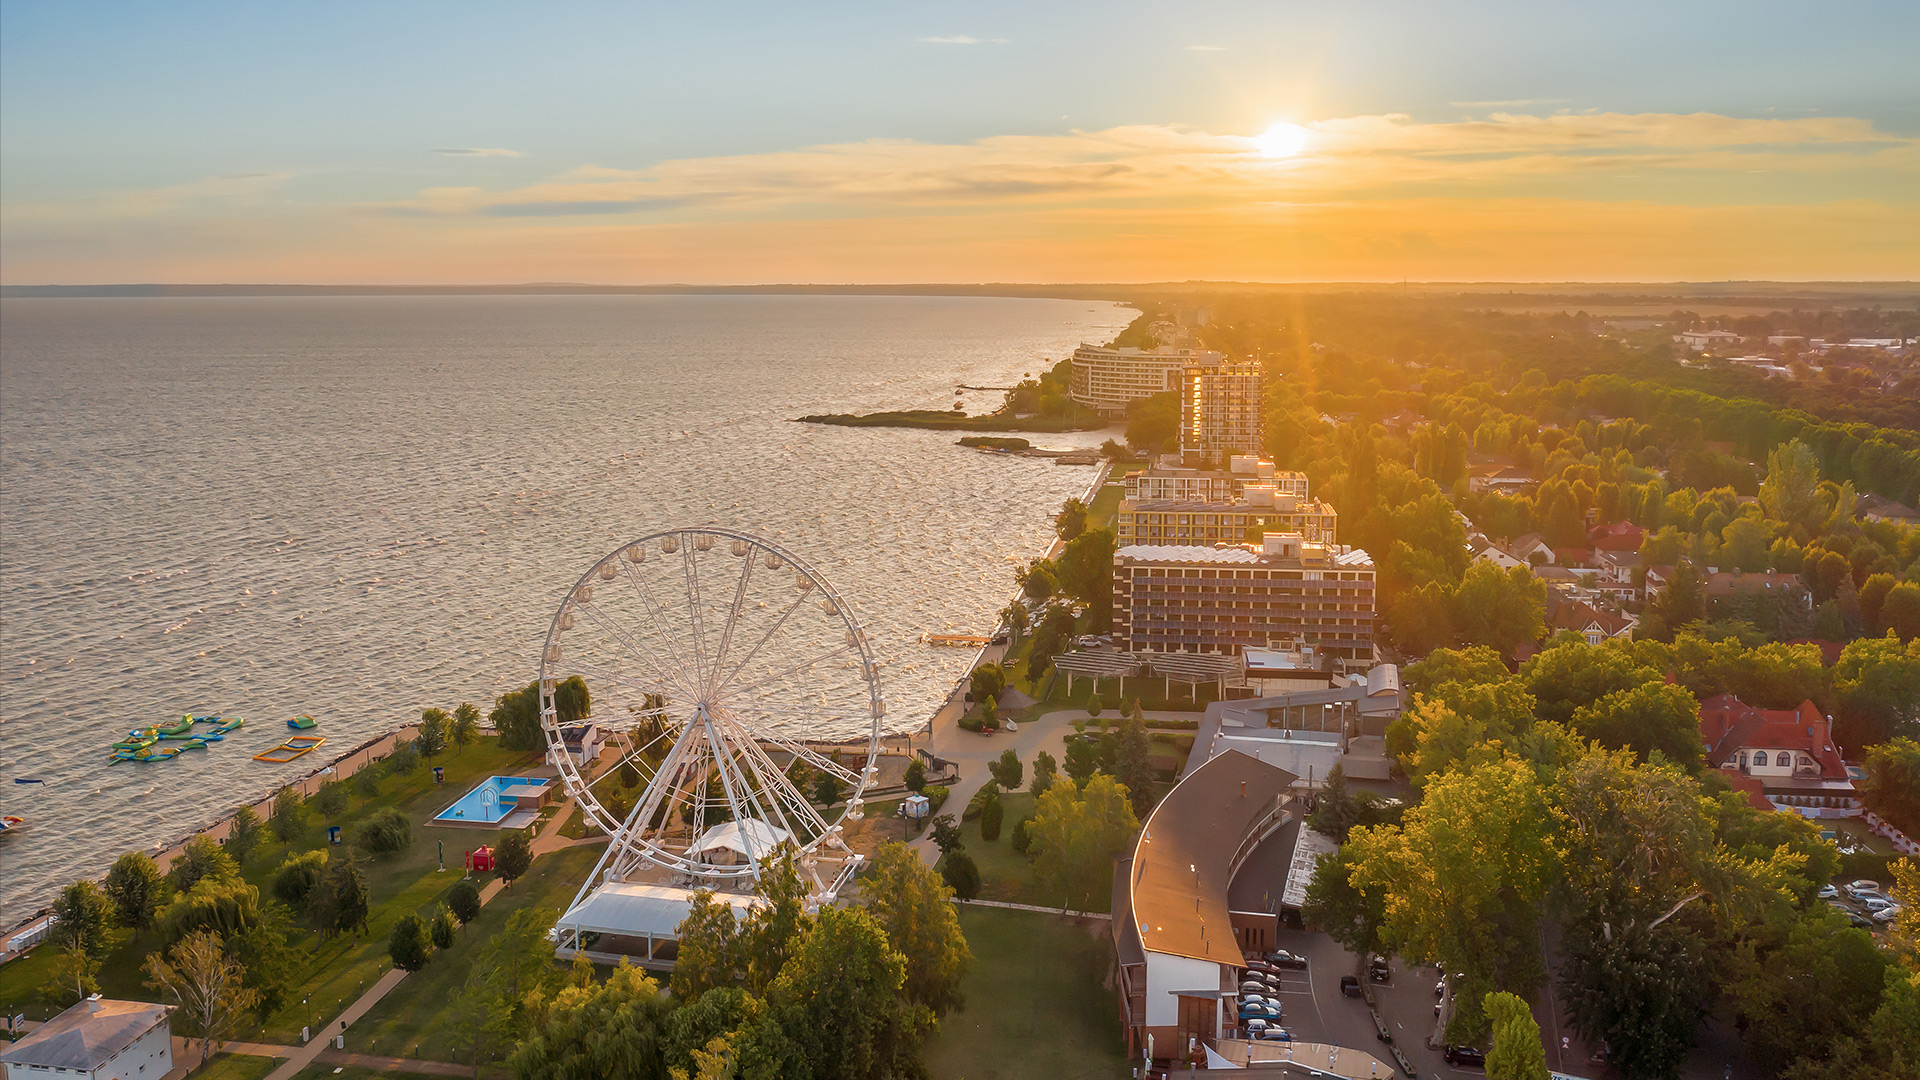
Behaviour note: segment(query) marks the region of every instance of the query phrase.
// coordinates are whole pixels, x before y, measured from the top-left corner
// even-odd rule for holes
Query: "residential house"
[[[96,995],[70,1007],[0,1052],[7,1080],[53,1080],[160,1080],[173,1070],[169,1005],[106,999]]]
[[[1550,593],[1548,599],[1548,612],[1545,624],[1549,635],[1564,630],[1580,634],[1589,645],[1596,646],[1607,640],[1615,638],[1630,639],[1638,620],[1634,616],[1610,612],[1578,600],[1568,599],[1558,600]]]
[[[1489,542],[1477,550],[1474,556],[1476,560],[1490,562],[1500,569],[1524,568],[1528,565],[1525,560],[1514,557],[1497,544]]]
[[[1287,824],[1298,810],[1292,792],[1296,775],[1232,749],[1188,772],[1148,815],[1129,855],[1115,866],[1111,923],[1118,973],[1116,987],[1129,1057],[1149,1056],[1162,1067],[1182,1061],[1204,1041],[1229,1035],[1238,1022],[1238,969],[1245,950],[1272,949],[1279,923],[1275,911],[1231,911],[1227,897],[1234,877],[1260,843]]]
[[[1638,599],[1641,591],[1635,582],[1635,572],[1642,566],[1642,557],[1636,552],[1611,551],[1600,549],[1594,552],[1594,561],[1596,569],[1597,588],[1618,602],[1625,602]]]
[[[1527,470],[1518,466],[1508,465],[1488,465],[1469,468],[1468,473],[1469,490],[1475,492],[1492,490],[1510,492],[1527,490],[1538,482]]]
[[[1537,562],[1551,564],[1556,561],[1555,551],[1540,534],[1533,533],[1524,535],[1511,541],[1505,545],[1506,552],[1524,565],[1531,565]]]
[[[1842,816],[1859,808],[1853,783],[1831,735],[1831,721],[1809,699],[1793,710],[1771,710],[1752,707],[1729,693],[1705,699],[1700,706],[1701,733],[1708,765],[1758,780],[1771,804],[1812,817]]]
[[[1870,522],[1894,522],[1911,525],[1920,524],[1920,511],[1877,495],[1860,495],[1856,505],[1855,516]]]
[[[1785,596],[1788,601],[1810,611],[1812,607],[1811,593],[1799,575],[1773,572],[1722,571],[1711,568],[1703,583],[1703,595],[1709,605],[1738,597],[1751,596]]]
[[[562,729],[562,741],[567,753],[577,764],[584,765],[598,758],[605,746],[605,734],[594,721],[589,721],[583,724]]]
[[[1637,552],[1643,542],[1646,530],[1630,522],[1623,521],[1592,528],[1588,531],[1590,546],[1598,551],[1619,552]]]

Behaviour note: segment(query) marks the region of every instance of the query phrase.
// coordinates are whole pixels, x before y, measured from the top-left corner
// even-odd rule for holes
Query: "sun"
[[[1297,124],[1284,122],[1274,124],[1253,141],[1263,156],[1276,159],[1293,157],[1304,149],[1310,137],[1309,130]]]

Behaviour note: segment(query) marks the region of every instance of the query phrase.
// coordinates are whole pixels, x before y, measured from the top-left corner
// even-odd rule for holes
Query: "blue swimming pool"
[[[433,819],[439,821],[484,824],[495,824],[518,810],[537,807],[551,780],[547,778],[504,776],[492,776],[483,781]]]

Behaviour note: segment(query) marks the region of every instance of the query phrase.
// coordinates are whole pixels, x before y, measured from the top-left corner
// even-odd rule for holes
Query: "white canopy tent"
[[[729,852],[746,859],[763,860],[782,843],[789,841],[792,835],[789,831],[756,818],[748,818],[721,823],[707,830],[688,850],[688,856],[703,856],[713,852]]]
[[[580,935],[592,934],[639,939],[645,942],[645,953],[634,958],[643,963],[655,960],[656,943],[677,941],[677,930],[688,914],[696,890],[678,886],[611,881],[595,889],[557,920],[559,955],[569,959],[580,947]],[[732,907],[736,918],[743,920],[750,911],[764,903],[757,895],[716,892],[715,899]]]

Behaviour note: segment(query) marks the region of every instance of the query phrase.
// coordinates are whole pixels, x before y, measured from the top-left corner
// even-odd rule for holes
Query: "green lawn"
[[[257,1080],[270,1074],[280,1063],[279,1059],[224,1053],[216,1055],[205,1067],[195,1069],[191,1075],[198,1080]],[[198,1054],[196,1048],[189,1054]]]
[[[1032,866],[1026,856],[1013,850],[1011,836],[1015,823],[1034,814],[1035,799],[1029,792],[1002,793],[1003,823],[999,839],[987,842],[980,834],[979,819],[963,822],[964,849],[974,860],[982,875],[981,899],[1053,907],[1070,907],[1076,910],[1107,911],[1111,903],[1110,891],[1103,889],[1091,897],[1067,897],[1044,889],[1036,882]]]
[[[492,934],[500,930],[513,910],[542,905],[559,911],[565,909],[605,848],[599,844],[572,847],[539,858],[528,875],[483,908],[480,915],[460,932],[452,948],[434,956],[424,968],[405,979],[347,1032],[349,1049],[361,1053],[454,1060],[445,1014],[455,991],[463,985],[478,950]]]
[[[1089,519],[1088,524],[1090,528],[1113,527],[1119,505],[1125,494],[1124,477],[1124,466],[1116,465],[1110,475],[1110,481],[1103,486],[1089,505]]]
[[[925,1050],[925,1062],[935,1080],[1064,1080],[1123,1077],[1128,1074],[1116,1000],[1103,986],[1111,963],[1111,944],[1104,923],[1091,926],[1057,916],[962,906],[957,914],[975,960],[963,987],[968,1007],[947,1016]]]
[[[337,1012],[388,967],[386,937],[394,922],[407,912],[429,912],[459,875],[464,850],[497,840],[499,833],[489,830],[430,827],[425,823],[482,776],[518,772],[538,763],[538,753],[502,750],[491,738],[435,759],[444,768],[445,784],[433,785],[431,769],[424,764],[404,775],[381,778],[379,795],[363,798],[355,781],[348,780],[349,810],[327,821],[310,808],[306,830],[290,844],[268,837],[241,872],[266,895],[274,872],[289,853],[326,846],[326,825],[341,825],[345,834],[374,810],[392,805],[408,815],[415,827],[414,845],[399,854],[367,861],[371,907],[368,933],[323,940],[303,927],[295,938],[302,955],[283,995],[284,1006],[262,1024],[250,1024],[238,1034],[248,1040],[292,1043],[303,1025]],[[160,945],[155,932],[114,931],[99,976],[102,992],[110,997],[149,998],[141,968],[146,954]],[[0,1008],[42,1020],[58,1012],[41,997],[55,953],[45,947],[0,968]],[[436,873],[441,840],[449,870]]]

